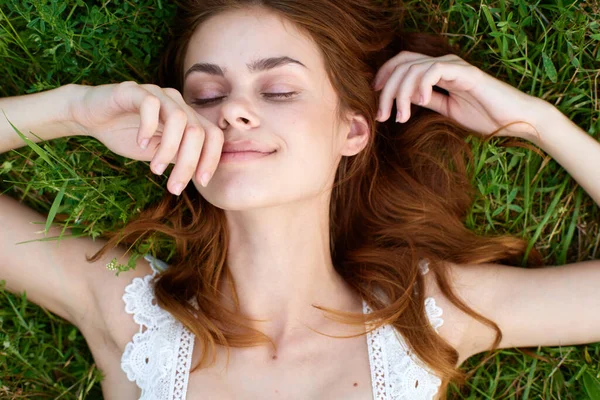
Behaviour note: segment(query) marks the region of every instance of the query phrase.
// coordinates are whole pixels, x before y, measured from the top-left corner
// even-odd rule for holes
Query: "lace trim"
[[[388,399],[388,385],[386,385],[386,377],[389,376],[388,368],[387,353],[383,347],[385,342],[382,337],[383,333],[383,328],[379,328],[367,333],[368,350],[371,369],[371,376],[373,396],[374,400]],[[367,314],[373,311],[363,299],[363,313]]]
[[[144,258],[150,263],[153,273],[142,278],[136,277],[126,288],[123,297],[126,312],[133,315],[134,321],[140,325],[140,330],[127,345],[121,359],[121,366],[130,381],[134,381],[142,390],[140,400],[185,400],[193,351],[194,335],[169,313],[155,304],[154,291],[150,281],[158,273],[166,269],[167,264],[147,254]],[[373,394],[375,400],[430,400],[437,393],[441,380],[417,357],[412,354],[402,336],[389,324],[367,333],[368,349],[371,371]],[[425,301],[425,307],[430,322],[436,331],[443,324],[442,309],[437,306],[434,298],[428,297]],[[421,273],[425,274],[429,271],[427,260],[419,264]],[[373,311],[363,299],[363,311],[366,314]]]
[[[127,345],[121,359],[121,366],[130,381],[134,381],[142,390],[140,400],[185,400],[194,341],[192,333],[169,313],[155,304],[154,289],[149,281],[159,272],[167,268],[165,263],[146,254],[145,258],[153,269],[153,273],[142,278],[136,277],[125,289],[125,293],[122,298],[125,303],[126,312],[133,315],[134,321],[140,325],[140,330]]]
[[[437,306],[434,297],[429,297],[425,299],[425,306],[428,317],[430,322],[434,329],[438,332],[438,328],[443,325],[444,321],[441,317],[443,314],[443,310]]]
[[[375,400],[431,400],[438,391],[441,381],[420,359],[411,352],[404,339],[392,325],[385,325],[367,334],[367,338],[371,371],[373,396]],[[425,308],[430,322],[436,331],[443,324],[442,309],[437,306],[433,297],[428,297],[425,301]],[[429,271],[428,264],[425,259],[419,264],[422,275]],[[363,312],[367,314],[372,312],[371,308],[363,299]]]
[[[177,346],[178,350],[176,365],[173,372],[174,374],[174,383],[171,385],[172,391],[169,395],[169,399],[178,400],[185,400],[186,398],[189,375],[194,342],[194,334],[184,327],[179,345]]]

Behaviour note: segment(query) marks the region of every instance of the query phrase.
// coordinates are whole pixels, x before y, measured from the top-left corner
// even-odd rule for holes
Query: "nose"
[[[229,125],[233,126],[236,129],[242,130],[254,128],[259,126],[259,118],[253,111],[250,104],[240,99],[231,99],[222,105],[218,121],[218,125],[221,129],[225,129]]]

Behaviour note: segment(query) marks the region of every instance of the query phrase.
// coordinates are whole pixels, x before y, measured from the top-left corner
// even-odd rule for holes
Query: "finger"
[[[168,181],[167,186],[170,192],[178,196],[193,177],[197,169],[200,153],[199,149],[201,149],[205,140],[205,133],[198,125],[190,124],[186,128],[181,143],[175,164]]]
[[[158,110],[160,106],[160,101],[151,93],[140,85],[133,81],[126,81],[115,85],[113,95],[114,103],[120,111],[132,112],[140,115],[140,123],[137,140],[139,145],[146,139],[152,137],[158,126]]]
[[[423,61],[416,64],[404,64],[398,67],[389,78],[380,94],[380,101],[379,110],[381,111],[383,118],[377,120],[382,121],[387,120],[390,116],[393,101],[396,91],[396,87],[400,85],[399,81],[402,80],[410,67],[418,64],[429,65],[429,70],[423,74],[423,78],[421,78],[421,91],[425,85],[431,88],[435,85],[448,90],[468,90],[472,84],[457,85],[453,82],[460,77],[466,78],[460,81],[468,82],[469,78],[464,76],[469,74],[474,69],[471,65],[454,55],[450,54],[445,56]],[[408,112],[410,112],[410,102],[403,107],[408,107]],[[426,82],[422,82],[426,74],[428,77]],[[427,88],[426,92],[430,94],[432,90]]]
[[[397,90],[396,99],[397,116],[396,117],[396,122],[406,122],[410,117],[411,104],[413,101],[417,105],[419,97],[419,85],[424,72],[428,70],[430,66],[428,61],[424,63],[412,64],[408,68],[401,81]]]
[[[459,81],[461,77],[469,79],[463,75],[471,73],[470,65],[461,63],[453,63],[433,63],[423,75],[421,79],[419,91],[423,97],[424,103],[422,106],[433,110],[443,115],[448,115],[448,104],[449,96],[433,91],[433,86],[437,86],[449,91],[454,90],[467,90],[471,87],[467,85],[461,85]]]
[[[157,151],[151,162],[151,168],[156,174],[161,175],[176,156],[179,149],[180,145],[187,122],[187,116],[185,112],[179,108],[171,107],[167,108],[163,106],[161,109],[161,114],[164,114],[165,126],[161,141]]]
[[[402,51],[387,61],[380,67],[373,81],[373,86],[375,90],[381,90],[389,78],[396,68],[398,66],[402,64],[414,61],[422,60],[427,59],[431,59],[432,57],[423,54],[412,52],[406,51]]]
[[[151,162],[151,169],[158,175],[162,174],[174,158],[175,159],[181,143],[184,132],[188,122],[188,115],[184,109],[171,97],[174,94],[170,94],[160,87],[153,85],[148,85],[148,90],[154,94],[159,98],[161,104],[159,116],[164,125],[163,131],[160,144]]]
[[[206,135],[198,168],[196,178],[203,186],[206,186],[214,174],[218,166],[222,152],[224,140],[224,135],[222,130],[218,127],[216,125],[210,124],[210,126],[205,125]]]
[[[469,64],[462,62],[451,62],[434,63],[431,65],[430,70],[425,73],[422,81],[423,85],[435,86],[435,85],[448,91],[466,91],[472,89],[478,80],[477,68]]]
[[[155,134],[158,128],[161,103],[158,97],[157,97],[149,93],[143,100],[140,109],[140,128],[139,126],[137,141],[142,149],[146,149],[150,140]]]
[[[196,113],[194,109],[189,106],[181,96],[176,96],[175,101],[182,106],[182,108],[188,112],[189,118],[203,133],[203,142],[194,148],[199,157],[194,164],[196,175],[196,179],[204,186],[206,186],[216,170],[218,166],[221,156],[224,140],[224,136],[223,132],[220,128],[209,121],[203,116]]]
[[[380,94],[379,107],[378,107],[381,118],[377,118],[377,120],[382,122],[389,119],[394,99],[396,96],[401,82],[405,77],[407,70],[416,64],[406,63],[397,66],[389,77]],[[431,61],[422,61],[426,65]],[[400,108],[398,108],[399,112]]]
[[[140,125],[138,131],[137,142],[143,149],[147,148],[151,138],[154,136],[160,124],[159,118],[161,105],[159,94],[159,87],[155,85],[140,85],[133,81],[126,81],[115,85],[114,90],[113,98],[116,105],[120,110],[139,114],[140,118]],[[145,146],[141,144],[146,141]]]
[[[143,88],[134,81],[126,81],[115,85],[113,89],[113,98],[115,103],[121,110],[131,112],[139,112],[144,100],[148,95],[148,91]]]

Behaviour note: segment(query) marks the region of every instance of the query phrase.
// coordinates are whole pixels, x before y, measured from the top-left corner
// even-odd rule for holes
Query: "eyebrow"
[[[297,64],[308,69],[304,64],[297,60],[286,56],[276,57],[258,59],[246,65],[249,71],[252,72],[264,71],[290,64]],[[224,72],[219,65],[208,63],[196,63],[187,70],[184,76],[184,81],[192,72],[203,72],[212,75],[224,77]]]

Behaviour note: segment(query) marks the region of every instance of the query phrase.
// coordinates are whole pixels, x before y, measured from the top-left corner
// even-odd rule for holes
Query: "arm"
[[[75,325],[86,315],[90,315],[92,302],[89,296],[88,282],[83,271],[85,258],[82,251],[89,239],[81,238],[61,242],[59,247],[52,241],[39,241],[44,239],[42,228],[45,217],[6,195],[0,195],[0,280],[6,280],[6,290],[13,293],[26,292],[29,300],[46,308]],[[34,142],[41,141],[34,136],[28,134],[30,130],[45,140],[72,135],[84,131],[78,129],[78,125],[69,119],[69,106],[78,94],[78,85],[68,85],[51,90],[38,93],[0,99],[0,142],[0,153],[25,146],[25,143],[14,130],[8,120]],[[58,236],[61,228],[51,227],[49,234]],[[28,244],[19,242],[34,241]],[[67,230],[66,235],[69,236],[71,232]],[[41,223],[36,226],[33,222]]]
[[[49,229],[48,236],[44,235],[43,228],[46,217],[7,195],[0,195],[0,281],[5,281],[5,290],[17,294],[25,293],[28,301],[36,304],[75,325],[84,335],[89,345],[112,351],[122,352],[127,342],[139,328],[121,306],[121,297],[125,287],[135,276],[143,276],[151,272],[145,259],[138,260],[135,269],[122,273],[117,277],[103,266],[105,262],[88,263],[85,257],[94,254],[106,243],[105,239],[78,237],[58,242],[43,239],[60,236],[62,227],[53,226]],[[86,135],[80,124],[71,121],[69,114],[69,105],[80,100],[82,86],[68,85],[53,90],[29,95],[0,99],[0,107],[13,124],[27,136],[30,129],[45,141],[74,134]],[[0,111],[0,151],[4,152],[26,145],[8,123],[4,114]],[[117,246],[107,252],[103,260],[117,259],[119,263],[127,264],[129,257],[125,248]],[[71,229],[64,231],[64,237],[71,237]],[[40,142],[36,137],[30,137],[33,142]],[[114,326],[121,327],[115,331]]]
[[[526,138],[541,148],[555,159],[578,183],[599,206],[600,204],[600,143],[584,131],[553,106],[548,103],[542,103],[547,110],[537,113],[541,118],[537,125],[540,136],[526,136]]]
[[[377,90],[381,90],[378,121],[385,121],[391,116],[392,104],[396,101],[399,123],[410,119],[410,103],[419,104],[451,118],[468,129],[486,135],[510,124],[523,121],[499,132],[498,136],[515,136],[530,140],[551,155],[600,205],[600,144],[572,122],[551,104],[522,92],[506,83],[494,78],[456,56],[431,57],[413,52],[402,51],[383,65],[378,72],[373,86]],[[504,335],[499,348],[512,347],[568,345],[600,341],[600,321],[595,313],[600,306],[600,295],[597,288],[600,277],[600,261],[587,261],[558,267],[527,269],[494,264],[462,265],[448,264],[451,276],[450,282],[457,296],[473,309],[498,324]],[[444,318],[450,321],[439,328],[440,335],[459,352],[459,364],[471,355],[488,349],[493,344],[495,331],[465,314],[442,295],[432,275],[426,274],[425,295],[434,297],[444,311]],[[432,90],[434,85],[447,90],[447,95]],[[539,136],[535,136],[530,126],[536,126]]]
[[[550,346],[566,346],[600,342],[600,320],[597,315],[600,304],[598,285],[600,281],[600,259],[559,266],[530,269],[495,264],[449,265],[452,285],[455,292],[470,307],[498,324],[503,336],[498,348]],[[458,366],[472,355],[489,350],[495,339],[495,331],[464,313],[442,295],[433,278],[427,276],[426,295],[433,296],[443,311],[446,322],[439,329],[439,334],[459,352]]]
[[[68,116],[70,112],[69,105],[72,98],[83,89],[78,85],[66,85],[55,89],[38,93],[0,99],[0,110],[4,111],[0,115],[0,153],[25,146],[25,143],[11,127],[9,121],[34,142],[41,141],[32,135],[28,135],[30,130],[45,140],[50,140],[55,138],[78,135],[84,135],[85,131],[76,123],[70,120]]]
[[[455,55],[448,55],[441,57],[431,57],[414,52],[402,51],[383,65],[377,73],[373,86],[375,90],[381,90],[378,121],[385,121],[389,119],[394,101],[398,112],[397,121],[406,122],[410,117],[410,105],[414,103],[437,112],[454,120],[464,127],[485,136],[503,127],[510,126],[499,131],[496,136],[513,136],[525,138],[537,144],[565,168],[596,202],[600,204],[600,144],[572,122],[550,103],[522,92],[512,86],[493,77]],[[448,95],[433,91],[433,85],[445,89]],[[538,129],[539,137],[532,132],[532,126]]]
[[[598,287],[600,280],[600,259],[559,266],[530,269],[494,264],[464,265],[448,264],[454,292],[476,311],[496,322],[502,331],[503,336],[498,348],[545,346],[564,346],[600,342],[600,321],[595,314],[600,307]],[[548,104],[547,111],[538,113],[545,118],[538,126],[539,136],[526,137],[551,155],[565,168],[598,204],[600,203],[600,144],[556,109]],[[459,351],[459,365],[470,356],[489,349],[495,338],[495,331],[464,313],[442,295],[434,280],[430,279],[427,284],[427,294],[433,296],[444,311],[445,317],[452,322],[441,326],[438,333]]]
[[[139,85],[134,82],[124,83],[96,86],[68,85],[41,93],[0,99],[0,107],[14,126],[26,134],[31,131],[41,138],[29,138],[35,142],[44,141],[76,134],[94,137],[116,153],[138,160],[151,160],[158,162],[176,160],[177,164],[171,175],[171,179],[188,181],[196,169],[206,130],[206,141],[211,143],[210,157],[203,158],[208,167],[214,168],[220,157],[222,131],[199,116],[181,100],[181,95],[173,89],[164,89],[151,85]],[[88,263],[85,256],[95,254],[107,240],[79,237],[57,243],[44,239],[43,230],[33,222],[43,223],[47,218],[9,197],[0,195],[0,280],[6,280],[6,289],[13,293],[25,292],[29,300],[67,320],[80,329],[88,342],[96,340],[103,346],[112,341],[121,351],[139,327],[122,308],[121,298],[124,288],[134,276],[143,276],[151,270],[144,259],[138,260],[135,269],[115,276],[102,265]],[[2,152],[21,147],[25,144],[0,111],[0,148]],[[128,259],[128,249],[118,245],[105,252],[104,259],[126,264]],[[150,138],[150,145],[142,150],[137,139]],[[59,236],[61,227],[51,227],[50,236]],[[107,327],[127,327],[116,330]],[[65,236],[70,236],[71,232],[68,228]]]

